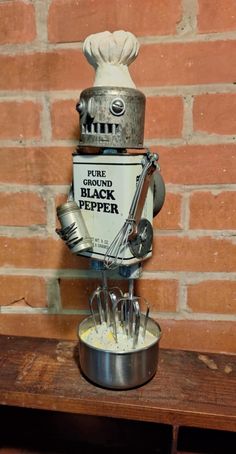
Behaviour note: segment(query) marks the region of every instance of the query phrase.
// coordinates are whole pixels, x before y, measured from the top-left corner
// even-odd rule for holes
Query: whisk
[[[134,280],[130,278],[129,283],[129,292],[119,299],[116,307],[119,306],[120,312],[120,323],[124,333],[126,334],[127,338],[133,338],[133,348],[136,348],[141,330],[141,312],[143,304],[147,307],[142,325],[142,336],[144,340],[146,334],[147,324],[149,316],[149,306],[147,302],[144,298],[138,297],[134,295]]]
[[[123,293],[119,287],[115,287],[109,288],[107,279],[106,270],[102,269],[102,285],[97,287],[90,297],[89,301],[90,311],[92,315],[95,328],[97,331],[97,324],[95,314],[97,311],[98,315],[100,325],[104,322],[109,326],[113,326],[114,335],[117,341],[116,322],[114,308],[119,300],[119,299],[123,297]],[[94,305],[98,309],[95,312]]]
[[[152,175],[156,168],[156,163],[158,156],[147,151],[143,161],[144,162],[142,171],[138,181],[128,216],[123,225],[108,248],[104,258],[104,264],[107,269],[114,269],[121,265],[122,265],[129,240],[134,238],[137,234],[136,228],[141,216],[146,196]]]
[[[138,342],[140,331],[144,340],[149,316],[149,306],[144,298],[134,296],[134,283],[133,279],[129,279],[129,292],[123,295],[121,291],[118,287],[114,287],[108,290],[106,286],[106,277],[102,287],[98,287],[92,295],[90,299],[90,308],[96,333],[98,330],[98,322],[101,326],[104,322],[111,333],[116,343],[119,342],[118,336],[122,333],[126,336],[127,340],[131,338],[133,350],[136,348]],[[141,325],[141,307],[144,301],[146,308],[146,312],[142,322],[142,330],[140,329]],[[95,317],[98,313],[98,319]],[[104,298],[101,297],[102,294]],[[93,307],[95,306],[97,310]]]

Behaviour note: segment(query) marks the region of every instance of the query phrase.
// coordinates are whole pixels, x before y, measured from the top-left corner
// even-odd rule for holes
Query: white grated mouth
[[[119,133],[120,131],[120,126],[119,124],[109,123],[85,123],[87,124],[82,124],[82,134],[109,134],[114,135]]]

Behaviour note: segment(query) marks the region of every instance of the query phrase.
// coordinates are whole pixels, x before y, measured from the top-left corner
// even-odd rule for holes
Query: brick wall
[[[166,183],[167,194],[165,206],[155,222],[154,257],[145,263],[143,275],[137,284],[137,293],[146,296],[152,306],[152,314],[159,320],[163,330],[162,346],[192,349],[234,352],[236,344],[236,239],[236,10],[235,0],[31,0],[0,1],[0,113],[1,119],[0,148],[0,333],[75,338],[77,322],[87,309],[88,296],[97,284],[97,275],[88,272],[88,260],[72,256],[55,233],[56,220],[55,207],[66,198],[71,178],[71,154],[78,140],[78,117],[74,107],[81,91],[93,83],[93,70],[87,63],[81,51],[82,43],[87,35],[106,30],[124,29],[133,32],[139,39],[141,46],[139,57],[129,68],[137,86],[147,97],[146,126],[145,130],[146,144],[159,153],[163,176]]]

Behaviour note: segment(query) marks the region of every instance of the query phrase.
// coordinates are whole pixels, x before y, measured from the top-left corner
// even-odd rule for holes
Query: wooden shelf
[[[159,365],[157,374],[150,382],[139,388],[126,391],[119,391],[107,390],[97,387],[90,383],[81,375],[78,364],[78,349],[77,342],[59,341],[55,339],[49,339],[21,337],[0,336],[0,404],[5,405],[66,412],[77,414],[83,414],[153,422],[168,424],[175,426],[192,426],[232,431],[236,431],[236,356],[220,354],[201,354],[196,352],[169,350],[160,350]]]

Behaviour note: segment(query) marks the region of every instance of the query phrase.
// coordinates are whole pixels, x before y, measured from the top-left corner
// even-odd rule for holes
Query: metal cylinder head
[[[132,88],[112,87],[93,87],[84,90],[81,94],[80,99],[76,106],[76,108],[80,115],[80,141],[78,145],[88,147],[113,148],[121,149],[126,148],[143,148],[144,127],[145,113],[145,97],[143,93],[138,90]]]

